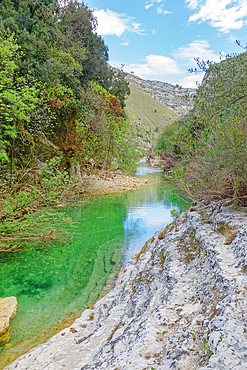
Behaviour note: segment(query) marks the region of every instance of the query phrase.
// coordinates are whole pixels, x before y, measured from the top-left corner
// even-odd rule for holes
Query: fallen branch
[[[247,195],[242,196],[238,197],[237,197],[233,199],[227,203],[226,202],[226,206],[230,205],[231,204],[235,201],[241,199],[247,199]]]

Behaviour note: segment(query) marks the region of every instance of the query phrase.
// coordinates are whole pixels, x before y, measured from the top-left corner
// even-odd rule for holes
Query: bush
[[[159,138],[157,146],[158,151],[167,150],[179,156],[180,162],[179,168],[186,168],[186,171],[179,169],[175,169],[173,179],[194,198],[209,197],[220,198],[235,197],[247,200],[247,145],[247,90],[246,86],[247,72],[247,54],[244,53],[235,58],[231,58],[210,67],[201,86],[197,91],[194,108],[182,121],[167,127]]]

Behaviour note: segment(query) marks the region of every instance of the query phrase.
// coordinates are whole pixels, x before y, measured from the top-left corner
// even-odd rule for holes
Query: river
[[[23,252],[3,254],[0,257],[0,297],[16,296],[20,306],[16,316],[11,323],[11,341],[7,345],[0,347],[0,369],[4,368],[7,364],[34,346],[46,340],[79,314],[98,298],[100,292],[106,285],[110,289],[119,270],[133,255],[139,252],[145,243],[156,231],[165,226],[173,220],[170,211],[174,208],[181,213],[191,205],[184,195],[169,181],[165,177],[160,169],[152,168],[145,163],[140,163],[136,171],[137,177],[147,178],[147,185],[132,191],[95,197],[86,201],[82,205],[53,211],[72,218],[74,226],[68,226],[67,231],[72,233],[73,237],[70,241],[50,248],[39,250],[31,249]]]

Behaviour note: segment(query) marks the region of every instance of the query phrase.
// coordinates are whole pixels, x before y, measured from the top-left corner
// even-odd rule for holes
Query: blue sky
[[[98,26],[97,33],[102,36],[109,48],[109,63],[114,66],[120,66],[124,64],[124,71],[131,72],[144,79],[157,80],[181,85],[185,87],[196,87],[196,81],[201,81],[202,74],[192,75],[188,73],[188,69],[197,66],[193,57],[218,61],[220,52],[224,55],[235,52],[240,53],[241,49],[236,45],[236,39],[241,41],[244,46],[247,40],[247,0],[127,0],[123,1],[115,0],[88,0],[84,3],[91,9],[95,9],[94,14],[98,20]]]

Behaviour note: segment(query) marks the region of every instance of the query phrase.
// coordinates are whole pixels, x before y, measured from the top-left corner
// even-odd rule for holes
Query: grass
[[[130,89],[131,93],[126,101],[126,106],[128,114],[133,126],[136,135],[148,140],[153,143],[157,138],[159,134],[165,126],[169,125],[180,118],[180,116],[142,91],[136,87],[130,85]]]

